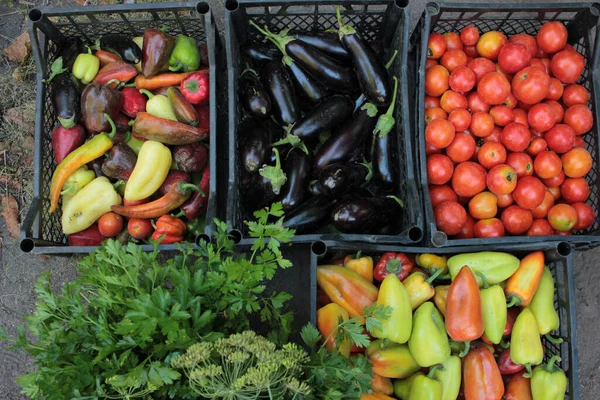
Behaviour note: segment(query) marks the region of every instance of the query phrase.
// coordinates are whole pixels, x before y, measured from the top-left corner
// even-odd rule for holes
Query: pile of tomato
[[[535,36],[523,33],[508,38],[497,30],[481,34],[475,26],[467,26],[459,32],[432,33],[429,38],[425,78],[425,135],[429,191],[438,229],[457,239],[496,237],[508,235],[569,235],[574,230],[586,230],[597,219],[594,209],[585,203],[591,191],[585,177],[592,167],[592,157],[585,147],[583,135],[589,134],[594,122],[592,113],[587,105],[591,96],[586,88],[576,83],[585,69],[585,59],[567,41],[567,30],[561,22],[548,22],[543,25]]]

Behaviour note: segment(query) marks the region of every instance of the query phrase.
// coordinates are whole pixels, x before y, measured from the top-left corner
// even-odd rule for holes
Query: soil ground
[[[22,324],[24,315],[32,311],[35,305],[34,283],[42,271],[51,270],[54,284],[58,287],[77,276],[75,268],[77,259],[73,257],[54,257],[25,254],[21,252],[17,241],[9,238],[4,220],[0,217],[0,327],[5,328],[10,335],[15,335],[17,326]],[[597,283],[600,279],[600,249],[577,253],[574,258],[575,282],[577,306],[577,324],[579,359],[579,371],[582,399],[600,399],[600,360],[597,343],[600,326],[600,290]],[[19,393],[19,388],[15,381],[18,376],[32,367],[32,359],[22,352],[6,350],[8,344],[0,342],[0,399],[7,400],[27,399]],[[41,2],[29,2],[25,5],[14,4],[8,0],[1,0],[0,5],[0,49],[7,46],[26,28],[24,8]],[[414,27],[425,5],[425,0],[411,1],[410,8],[412,27]],[[208,0],[213,10],[218,26],[222,29],[223,2],[215,0]],[[0,74],[7,73],[9,67],[5,60],[0,65]],[[22,204],[22,215],[27,206]],[[7,95],[0,92],[0,96]]]

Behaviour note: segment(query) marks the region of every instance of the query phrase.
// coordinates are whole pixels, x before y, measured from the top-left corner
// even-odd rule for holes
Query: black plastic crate
[[[366,235],[331,233],[317,233],[297,235],[293,238],[293,243],[311,243],[316,240],[329,239],[386,243],[415,243],[421,241],[423,235],[420,199],[416,191],[416,183],[413,167],[412,142],[408,118],[407,53],[409,20],[405,2],[381,0],[332,1],[328,0],[276,1],[228,0],[225,5],[225,36],[228,67],[228,85],[229,173],[227,211],[227,222],[238,240],[247,236],[247,230],[243,221],[249,217],[244,212],[240,190],[241,170],[237,148],[238,126],[244,118],[244,111],[238,102],[237,81],[244,68],[240,53],[240,46],[250,39],[266,41],[248,22],[253,21],[260,26],[266,25],[274,32],[289,28],[293,31],[322,31],[337,27],[335,5],[341,5],[344,20],[355,27],[368,40],[380,39],[386,49],[399,51],[389,72],[399,78],[398,98],[395,109],[395,117],[397,124],[400,183],[397,194],[405,203],[405,211],[400,222],[400,233],[396,235]]]
[[[595,72],[599,64],[599,55],[597,49],[599,31],[596,27],[600,10],[598,3],[532,4],[512,4],[504,6],[492,3],[440,3],[432,2],[427,4],[423,13],[410,39],[409,76],[416,79],[410,80],[412,126],[417,138],[415,151],[417,163],[416,168],[424,206],[426,244],[436,246],[455,246],[488,244],[529,243],[566,240],[579,248],[584,249],[600,245],[600,150],[598,122],[600,118],[600,111],[597,106],[600,102],[600,82]],[[474,25],[482,33],[492,30],[499,30],[509,37],[514,34],[523,33],[535,35],[544,22],[561,20],[567,27],[569,34],[568,42],[586,59],[586,67],[578,83],[584,86],[591,94],[589,105],[596,120],[592,131],[582,136],[587,149],[594,159],[592,168],[586,177],[591,192],[587,201],[594,209],[599,217],[591,227],[584,231],[575,231],[573,236],[545,236],[541,237],[509,236],[500,238],[472,239],[448,239],[446,234],[437,229],[429,194],[426,168],[424,106],[424,88],[425,66],[428,40],[430,32],[458,32],[467,25]]]
[[[311,249],[311,280],[315,282],[316,288],[316,267],[323,261],[346,254],[354,254],[361,249],[363,255],[370,255],[375,258],[385,252],[400,252],[411,254],[431,253],[441,255],[451,255],[461,253],[487,251],[497,251],[510,253],[520,258],[531,252],[542,250],[545,254],[545,261],[552,273],[555,285],[555,298],[554,302],[560,318],[560,329],[551,333],[555,337],[563,339],[563,343],[557,345],[542,337],[542,343],[545,348],[544,362],[548,361],[553,355],[559,355],[562,360],[558,365],[566,372],[568,383],[565,400],[579,400],[580,396],[578,369],[579,362],[577,344],[577,330],[572,246],[566,242],[528,244],[530,243],[491,246],[487,245],[471,246],[459,248],[433,248],[398,246],[371,244],[361,244],[333,241],[320,241],[312,244]],[[315,319],[317,303],[316,290],[311,293],[310,303],[312,314],[311,318]]]
[[[110,33],[125,33],[134,36],[141,35],[145,29],[166,27],[171,34],[185,34],[207,43],[210,75],[210,136],[209,165],[211,174],[209,202],[206,217],[206,235],[211,236],[213,218],[218,216],[217,203],[224,201],[225,192],[217,191],[217,113],[218,93],[217,72],[223,69],[222,47],[209,5],[205,2],[188,2],[184,3],[163,3],[128,5],[114,5],[91,7],[46,7],[29,11],[29,32],[37,67],[36,87],[37,91],[36,106],[34,164],[34,198],[21,228],[21,248],[24,252],[64,254],[75,253],[87,253],[94,250],[95,246],[78,247],[67,245],[67,237],[62,233],[60,206],[54,214],[48,214],[50,181],[56,165],[53,155],[51,141],[51,132],[57,123],[51,101],[50,88],[41,81],[49,75],[51,65],[62,42],[69,37],[81,37],[83,41],[91,44],[102,35]],[[160,245],[159,250],[175,249],[175,245]],[[151,245],[145,245],[145,249],[152,249]]]

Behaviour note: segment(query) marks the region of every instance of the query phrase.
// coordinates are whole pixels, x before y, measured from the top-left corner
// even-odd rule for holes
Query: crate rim
[[[129,12],[134,12],[155,11],[159,12],[168,11],[178,11],[195,8],[198,13],[202,15],[211,14],[212,9],[209,3],[204,1],[199,1],[191,2],[175,2],[153,3],[119,4],[90,6],[69,6],[65,7],[53,6],[45,6],[33,8],[29,12],[30,17],[32,11],[38,11],[47,16],[62,16],[71,14],[80,15],[84,15],[90,13],[105,13],[118,11]],[[208,8],[200,10],[199,7]]]

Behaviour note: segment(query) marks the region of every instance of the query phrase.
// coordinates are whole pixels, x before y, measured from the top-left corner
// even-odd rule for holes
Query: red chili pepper
[[[186,232],[186,226],[184,222],[179,219],[175,218],[167,214],[162,216],[157,220],[156,225],[156,229],[152,235],[152,239],[158,241],[163,234],[164,236],[160,244],[170,244],[180,242],[184,239]]]
[[[206,104],[209,100],[209,83],[210,85],[209,74],[205,71],[198,71],[190,74],[181,82],[180,90],[184,97],[192,104]]]
[[[394,274],[402,281],[408,276],[413,269],[414,264],[407,256],[406,254],[402,253],[387,252],[381,256],[374,270],[374,279],[381,282],[388,274]]]
[[[146,112],[146,108],[147,98],[140,91],[135,88],[131,87],[126,87],[121,91],[121,95],[123,100],[123,105],[121,111],[125,114],[131,118],[135,118],[138,112]]]

